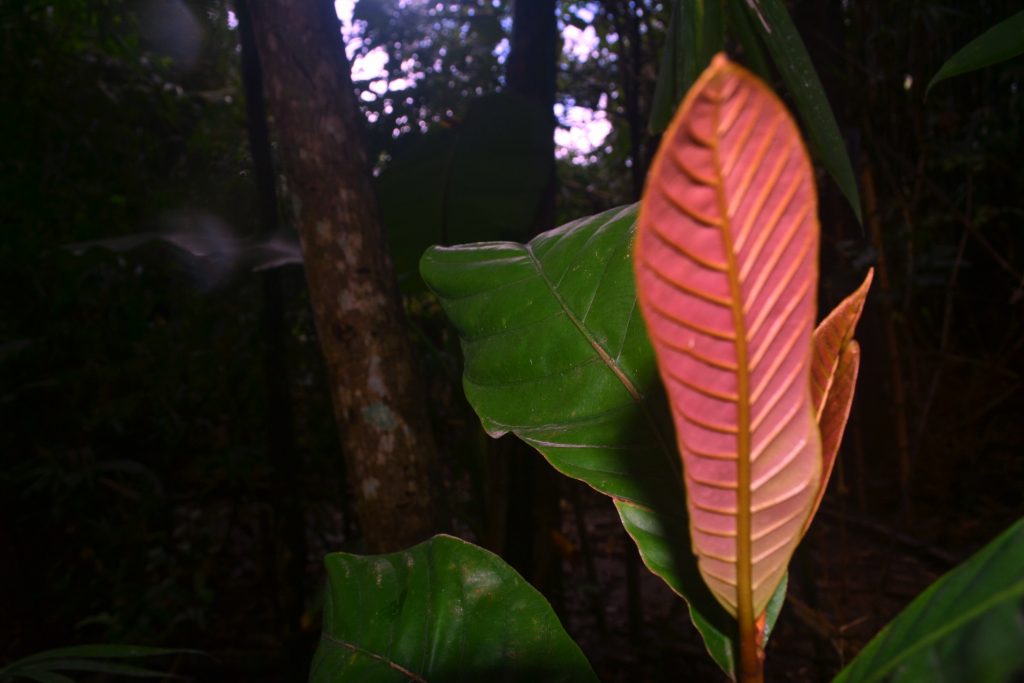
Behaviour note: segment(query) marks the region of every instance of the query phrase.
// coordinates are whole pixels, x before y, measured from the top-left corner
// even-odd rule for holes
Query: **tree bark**
[[[555,122],[553,109],[555,101],[558,48],[558,37],[555,0],[516,0],[513,5],[513,24],[507,70],[507,80],[509,89],[533,100],[549,116],[551,128],[548,156],[550,160],[549,180],[540,203],[535,223],[535,234],[554,227],[556,187],[554,134]]]
[[[630,168],[632,184],[632,201],[639,201],[642,194],[648,165],[644,152],[644,144],[647,133],[646,123],[641,114],[640,93],[642,77],[641,69],[643,56],[640,29],[640,21],[630,3],[613,0],[605,3],[609,18],[619,38],[616,45],[619,61],[618,67],[620,72],[625,116],[630,138]]]
[[[312,305],[330,382],[335,415],[363,537],[371,553],[393,551],[423,540],[441,527],[435,446],[421,384],[415,371],[401,300],[382,231],[363,140],[360,114],[336,15],[330,0],[263,0],[249,4],[278,146],[278,154],[301,243]]]
[[[266,446],[273,477],[268,570],[278,621],[283,621],[282,635],[290,672],[303,671],[307,654],[302,639],[301,619],[305,606],[304,577],[307,548],[304,530],[302,505],[298,488],[299,462],[296,457],[290,375],[287,359],[287,338],[285,272],[279,268],[272,268],[260,273],[263,295],[260,325],[263,344],[263,366],[266,394]],[[235,0],[241,51],[241,69],[249,144],[258,205],[257,235],[268,241],[279,233],[279,205],[262,82],[262,70],[256,48],[248,0]]]
[[[500,539],[500,551],[508,562],[519,571],[560,610],[560,562],[552,538],[560,526],[559,476],[531,446],[508,436],[495,444],[491,452],[497,459],[495,468],[507,493],[504,532]],[[535,234],[554,228],[556,189],[554,130],[555,126],[554,108],[558,48],[555,0],[515,0],[513,7],[513,29],[507,72],[509,89],[533,100],[548,116],[550,127],[547,137],[549,144],[547,154],[549,173],[533,228]]]

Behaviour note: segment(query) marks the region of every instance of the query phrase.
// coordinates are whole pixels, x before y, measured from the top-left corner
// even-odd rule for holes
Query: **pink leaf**
[[[821,478],[821,445],[810,388],[819,232],[812,167],[795,123],[776,96],[758,78],[719,55],[692,88],[664,137],[651,169],[640,210],[634,257],[638,295],[671,404],[678,445],[683,460],[693,546],[702,576],[720,603],[739,620],[741,640],[754,639],[755,623],[785,572],[815,500]]]
[[[805,527],[809,525],[822,500],[827,487],[849,416],[860,362],[860,347],[852,338],[873,278],[873,269],[868,272],[860,287],[837,306],[815,330],[813,335],[814,359],[812,366],[812,396],[822,439],[822,476],[817,497]]]

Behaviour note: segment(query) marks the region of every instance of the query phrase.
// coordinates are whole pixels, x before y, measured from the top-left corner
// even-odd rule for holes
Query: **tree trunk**
[[[632,185],[631,201],[639,201],[642,194],[648,165],[644,152],[647,129],[645,120],[641,114],[640,91],[642,84],[642,61],[643,57],[640,28],[640,19],[636,15],[635,8],[631,8],[628,2],[623,2],[621,7],[618,0],[612,0],[605,5],[610,20],[619,39],[616,44],[623,97],[623,107],[629,132],[630,148],[629,156]]]
[[[538,452],[520,440],[508,436],[495,444],[491,451],[497,460],[495,468],[507,493],[504,530],[500,550],[507,561],[521,573],[552,602],[556,609],[560,609],[560,562],[552,538],[559,529],[559,474],[547,464]],[[514,4],[513,28],[507,75],[509,89],[533,100],[549,119],[548,147],[549,175],[533,226],[534,234],[554,228],[556,187],[554,133],[554,107],[558,45],[555,0],[517,0]]]
[[[260,274],[263,295],[261,315],[264,378],[266,391],[266,447],[272,470],[270,544],[271,551],[268,566],[278,620],[284,622],[280,632],[284,639],[289,671],[297,672],[305,669],[307,653],[302,641],[301,618],[305,607],[304,578],[307,549],[303,520],[303,510],[297,486],[299,466],[295,450],[293,410],[287,356],[287,337],[285,273],[281,268],[271,268]],[[241,50],[241,64],[249,143],[258,204],[258,236],[265,241],[275,237],[280,227],[278,216],[279,207],[262,82],[262,70],[256,48],[248,0],[235,0]]]
[[[513,8],[513,26],[507,70],[508,88],[533,100],[549,116],[551,127],[548,156],[550,160],[549,180],[540,203],[535,225],[535,234],[555,227],[555,203],[556,189],[554,131],[555,123],[553,108],[555,103],[556,69],[558,50],[555,0],[515,0]]]
[[[328,0],[262,0],[249,5],[278,146],[278,154],[303,251],[310,296],[330,382],[335,414],[363,537],[372,552],[394,551],[419,541],[438,530],[440,517],[435,446],[425,400],[414,367],[401,301],[382,230],[371,180],[371,170],[363,145],[360,114],[333,4]]]

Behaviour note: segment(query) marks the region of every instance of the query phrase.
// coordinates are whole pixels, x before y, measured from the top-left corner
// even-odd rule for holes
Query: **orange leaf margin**
[[[840,303],[816,328],[813,335],[814,357],[812,368],[812,395],[822,440],[822,476],[818,495],[804,530],[809,526],[824,497],[850,413],[860,362],[860,346],[852,337],[861,315],[872,282],[874,270],[870,269],[860,287]]]

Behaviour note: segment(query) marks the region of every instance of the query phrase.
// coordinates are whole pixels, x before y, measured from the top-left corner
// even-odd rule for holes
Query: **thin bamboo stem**
[[[890,375],[892,386],[892,405],[895,422],[897,447],[899,458],[899,479],[901,506],[904,514],[910,514],[912,506],[910,486],[912,469],[906,401],[906,390],[903,376],[901,355],[896,333],[892,303],[892,289],[878,208],[874,177],[869,165],[864,163],[861,173],[861,185],[864,199],[866,219],[877,256],[876,272],[881,293],[886,343],[889,351]]]

